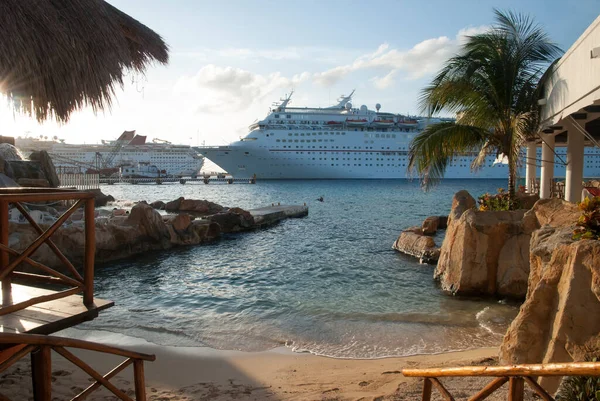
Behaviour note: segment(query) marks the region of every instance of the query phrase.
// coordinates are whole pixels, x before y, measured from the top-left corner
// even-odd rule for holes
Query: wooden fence
[[[100,176],[97,174],[70,174],[62,173],[57,175],[60,181],[60,187],[65,188],[75,188],[79,190],[100,189]]]
[[[507,382],[509,382],[508,401],[524,401],[524,384],[527,383],[543,401],[554,401],[553,397],[544,390],[536,381],[536,377],[555,376],[600,376],[600,362],[575,362],[573,363],[538,364],[530,364],[503,366],[475,366],[423,369],[403,369],[402,374],[407,377],[420,377],[424,378],[422,401],[430,401],[433,387],[437,389],[446,401],[454,401],[454,398],[438,378],[443,377],[496,377],[474,396],[470,397],[468,401],[479,401],[483,400],[493,393]]]
[[[155,361],[155,356],[75,339],[39,335],[23,334],[0,333],[0,349],[9,346],[0,352],[0,374],[22,358],[31,353],[32,364],[35,371],[34,380],[38,383],[34,388],[34,396],[35,400],[48,401],[52,400],[52,380],[51,351],[54,351],[89,375],[95,381],[70,400],[84,400],[90,393],[103,386],[121,400],[132,401],[131,397],[111,383],[110,379],[132,364],[134,372],[135,400],[146,401],[143,361]],[[120,356],[127,359],[103,376],[66,348],[85,350]],[[0,394],[0,399],[11,401],[5,396]]]

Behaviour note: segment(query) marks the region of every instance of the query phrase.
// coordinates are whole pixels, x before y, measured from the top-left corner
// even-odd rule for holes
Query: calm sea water
[[[506,185],[504,180],[446,181],[429,193],[424,193],[416,181],[260,181],[255,185],[172,184],[160,185],[115,185],[101,188],[126,205],[128,200],[167,201],[179,197],[206,199],[227,206],[253,208],[277,203],[310,205],[308,218],[288,220],[268,229],[227,236],[213,244],[146,254],[126,261],[97,267],[96,280],[97,297],[116,301],[116,306],[102,313],[99,319],[81,326],[85,329],[104,330],[142,338],[163,345],[196,346],[253,351],[285,346],[297,351],[344,358],[370,358],[450,351],[498,344],[510,320],[516,315],[517,307],[497,300],[483,299],[461,299],[441,293],[432,279],[434,266],[420,265],[416,259],[395,252],[390,248],[402,229],[420,224],[427,215],[448,214],[453,194],[460,189],[468,189],[474,196]],[[321,195],[326,201],[316,202]]]

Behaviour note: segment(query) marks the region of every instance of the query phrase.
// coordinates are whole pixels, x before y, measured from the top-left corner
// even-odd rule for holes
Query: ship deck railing
[[[538,377],[561,376],[589,376],[596,377],[600,376],[600,362],[573,362],[569,363],[527,364],[500,366],[472,366],[441,368],[419,369],[403,369],[402,374],[406,377],[423,378],[422,401],[430,401],[434,386],[446,401],[455,401],[450,392],[441,382],[439,378],[458,377],[462,378],[469,377],[494,377],[487,385],[477,393],[469,398],[469,401],[480,401],[485,399],[495,392],[508,382],[508,401],[523,401],[525,394],[525,382],[543,401],[552,401],[556,400],[536,381]]]

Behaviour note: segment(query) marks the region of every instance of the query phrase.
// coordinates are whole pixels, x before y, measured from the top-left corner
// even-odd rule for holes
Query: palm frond
[[[428,189],[437,184],[444,174],[449,163],[457,156],[475,151],[486,143],[490,135],[489,131],[480,128],[467,125],[462,125],[451,122],[430,125],[413,139],[410,145],[408,169],[409,173],[416,172],[421,178],[425,188]]]

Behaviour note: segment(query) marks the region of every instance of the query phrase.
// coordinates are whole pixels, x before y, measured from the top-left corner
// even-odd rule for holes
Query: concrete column
[[[526,163],[526,181],[525,185],[528,193],[535,193],[535,186],[537,157],[536,153],[537,147],[535,141],[527,142]]]
[[[555,138],[553,134],[541,134],[544,141],[542,144],[542,162],[540,184],[540,198],[545,199],[550,198],[551,192],[551,186],[553,185],[554,171],[554,160],[555,156],[554,154]]]
[[[577,130],[571,125],[568,130],[567,155],[566,177],[565,190],[565,200],[572,202],[580,202],[581,200],[583,186],[582,185],[583,176],[584,144],[584,137],[582,133]]]

